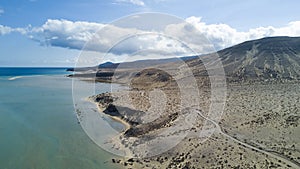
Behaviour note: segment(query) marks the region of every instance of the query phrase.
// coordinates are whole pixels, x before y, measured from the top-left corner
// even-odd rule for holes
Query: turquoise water
[[[47,68],[33,67],[34,68],[27,67],[29,68],[23,67],[19,67],[15,68],[11,67],[5,67],[1,68],[0,66],[0,76],[20,76],[37,75],[54,75],[63,74],[67,74],[66,69],[68,68]]]
[[[11,67],[0,67],[0,76],[20,76],[37,75],[54,75],[63,74],[67,74],[66,69],[68,68],[43,68],[37,67],[29,68],[31,67],[26,68],[22,67],[15,67],[17,68]]]
[[[118,167],[110,163],[111,159],[113,155],[103,150],[91,141],[87,135],[83,131],[77,120],[73,106],[72,95],[72,80],[64,76],[65,70],[56,70],[58,75],[53,75],[56,73],[48,73],[33,74],[43,76],[33,76],[29,73],[25,75],[16,73],[12,76],[19,76],[16,78],[2,74],[0,77],[0,155],[0,169],[53,169],[110,169]],[[103,85],[102,92],[107,91],[110,87]]]

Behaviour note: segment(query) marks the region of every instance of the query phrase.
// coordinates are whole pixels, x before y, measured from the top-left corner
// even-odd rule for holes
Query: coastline
[[[100,114],[104,114],[110,118],[113,120],[118,122],[122,124],[124,127],[125,129],[121,132],[123,133],[127,131],[127,130],[131,128],[131,125],[127,122],[119,117],[113,116],[109,114],[105,113],[104,113],[104,109],[100,107],[97,103],[98,102],[96,102],[89,98],[86,98],[87,101],[94,103],[97,107],[98,113]]]
[[[120,138],[124,135],[125,132],[131,128],[131,125],[127,122],[119,117],[113,116],[109,114],[105,113],[104,113],[104,109],[99,106],[96,102],[92,100],[88,97],[86,100],[96,105],[97,109],[99,114],[104,114],[110,118],[115,121],[123,125],[124,126],[124,130],[123,130],[118,134],[111,138],[111,143],[112,143],[114,148],[125,151],[123,152],[125,157],[131,157],[133,155],[129,148],[125,146],[120,142],[122,142]],[[112,159],[116,159],[118,158],[114,158]],[[121,161],[120,159],[119,163]]]

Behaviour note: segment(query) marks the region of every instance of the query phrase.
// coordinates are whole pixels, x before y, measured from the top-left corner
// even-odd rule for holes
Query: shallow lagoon
[[[94,169],[109,169],[118,167],[110,163],[111,159],[113,155],[103,150],[91,141],[87,135],[83,131],[77,120],[74,109],[72,97],[72,80],[65,77],[63,72],[61,75],[23,76],[16,78],[12,78],[12,76],[0,76],[0,151],[0,168],[15,168],[32,169],[65,168],[80,169],[85,168]],[[110,89],[110,84],[101,84],[100,90],[98,87],[97,92],[104,92]]]

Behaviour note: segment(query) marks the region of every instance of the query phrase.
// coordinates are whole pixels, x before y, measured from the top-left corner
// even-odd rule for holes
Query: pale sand
[[[96,105],[98,109],[98,111],[101,115],[102,113],[106,115],[115,121],[116,121],[124,125],[125,129],[123,133],[127,130],[130,129],[131,125],[124,120],[118,117],[114,116],[104,113],[104,111],[105,109],[101,107],[97,104],[98,103],[94,101],[89,98],[86,98],[86,100],[95,104],[96,104]]]

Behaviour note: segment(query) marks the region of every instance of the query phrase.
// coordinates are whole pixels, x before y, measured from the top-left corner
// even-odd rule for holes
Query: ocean
[[[72,79],[65,76],[69,72],[65,72],[66,68],[0,68],[0,151],[0,169],[86,169],[109,169],[120,168],[110,162],[114,155],[105,151],[95,144],[86,134],[78,123],[73,104],[72,93]],[[109,84],[98,84],[98,88],[97,92],[106,92],[110,89]],[[114,124],[117,126],[121,124]]]

